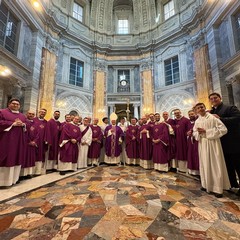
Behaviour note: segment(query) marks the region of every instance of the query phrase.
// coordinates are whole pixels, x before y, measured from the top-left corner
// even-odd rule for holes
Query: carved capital
[[[94,70],[96,70],[106,72],[107,68],[106,63],[103,61],[95,60],[94,65]]]
[[[226,80],[226,86],[229,86],[235,84],[240,84],[240,79],[235,76],[234,77],[230,77],[232,78]]]
[[[152,70],[153,68],[153,62],[154,61],[150,60],[146,62],[143,62],[140,66],[140,71]]]
[[[51,52],[53,52],[57,57],[58,53],[60,46],[59,42],[52,38],[48,36],[46,38],[45,44],[45,48],[49,50]]]
[[[193,50],[196,50],[202,47],[206,44],[205,37],[203,33],[202,33],[195,38],[190,40],[190,44],[192,45]]]

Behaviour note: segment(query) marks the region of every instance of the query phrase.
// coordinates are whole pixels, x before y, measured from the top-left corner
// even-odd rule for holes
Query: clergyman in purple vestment
[[[41,175],[43,171],[44,172],[45,172],[44,165],[43,167],[45,160],[45,156],[47,149],[47,145],[45,142],[45,134],[46,130],[47,122],[44,118],[47,112],[47,110],[42,108],[43,109],[40,109],[38,117],[34,118],[34,121],[38,130],[39,134],[38,143],[38,148],[36,161],[35,166],[35,175]]]
[[[152,141],[151,136],[152,132],[152,128],[151,126],[147,124],[147,120],[146,116],[143,116],[142,119],[142,126],[139,127],[138,135],[139,147],[140,166],[144,168],[145,169],[149,169],[153,168],[152,155]]]
[[[168,126],[167,124],[163,122],[161,124],[160,119],[160,114],[156,112],[155,117],[156,121],[154,126],[153,127],[152,132],[153,152],[153,157],[154,169],[160,171],[168,172],[169,168],[169,153],[168,155],[169,140],[170,136]]]
[[[116,164],[120,163],[120,156],[122,149],[121,145],[122,141],[123,132],[121,128],[120,127],[116,125],[116,121],[115,119],[110,121],[112,125],[110,125],[105,128],[104,135],[106,140],[105,145],[105,155],[104,162],[110,164]]]
[[[92,130],[92,141],[90,147],[89,145],[88,154],[88,165],[99,165],[99,159],[101,151],[102,146],[103,134],[100,126],[98,126],[99,119],[98,118],[94,118],[93,120],[93,124],[91,125],[90,126]]]
[[[198,147],[198,143],[193,136],[193,127],[195,122],[197,118],[194,111],[193,110],[189,110],[188,113],[190,121],[189,123],[187,135],[187,160],[188,164],[187,166],[189,174],[194,175],[199,175],[199,160]]]
[[[170,137],[169,140],[169,144],[168,151],[170,162],[171,171],[177,172],[177,162],[175,158],[176,152],[176,147],[175,130],[175,121],[173,119],[169,118],[169,115],[167,111],[164,111],[162,114],[164,121],[167,125],[169,130]]]
[[[37,157],[38,139],[38,130],[35,125],[34,119],[35,115],[34,111],[29,110],[26,115],[27,119],[26,124],[27,130],[26,139],[27,137],[26,155],[25,160],[21,167],[21,171],[20,175],[21,177],[30,178],[34,174],[36,158]]]
[[[131,121],[131,125],[129,126],[128,127],[126,131],[126,152],[127,156],[126,163],[130,165],[131,164],[135,165],[139,165],[140,161],[139,156],[139,145],[137,140],[138,136],[138,131],[139,127],[136,125],[137,121],[137,119],[136,118],[132,118]]]
[[[58,170],[60,171],[60,175],[64,175],[66,171],[76,171],[77,169],[77,164],[79,148],[78,146],[81,140],[82,135],[80,129],[78,125],[80,120],[79,116],[75,116],[73,119],[73,122],[64,124],[63,129],[62,129],[59,143],[60,147],[60,157],[58,161]]]
[[[20,101],[17,99],[11,99],[8,104],[8,108],[0,110],[0,186],[4,187],[4,186],[8,187],[14,184],[18,181],[20,174],[21,166],[24,161],[26,150],[26,116],[19,112],[20,106]]]
[[[174,128],[175,126],[176,142],[176,158],[178,166],[178,171],[183,172],[187,172],[187,133],[190,120],[185,117],[181,115],[181,113],[180,109],[175,109],[174,112],[175,120]]]
[[[45,137],[45,141],[48,145],[48,158],[45,162],[45,169],[48,170],[52,170],[57,168],[57,163],[59,151],[59,140],[60,136],[61,124],[59,120],[58,120],[60,116],[60,112],[58,111],[54,111],[53,118],[48,121],[47,123]]]

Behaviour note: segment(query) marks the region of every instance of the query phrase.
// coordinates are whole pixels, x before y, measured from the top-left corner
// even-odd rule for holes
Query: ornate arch
[[[86,97],[85,96],[81,96],[65,94],[62,94],[58,96],[58,97],[55,104],[55,108],[56,108],[64,112],[65,114],[68,113],[73,110],[77,112],[78,112],[79,115],[88,116],[88,115],[92,115],[92,104],[90,100]]]
[[[187,112],[194,106],[195,100],[194,96],[189,93],[185,91],[179,91],[175,92],[175,91],[163,95],[160,99],[157,100],[156,109],[157,112],[161,112],[166,111],[170,113],[175,109],[178,108],[182,110],[183,115],[187,116]]]

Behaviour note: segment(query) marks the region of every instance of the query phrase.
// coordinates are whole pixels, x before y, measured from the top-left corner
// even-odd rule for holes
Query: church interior
[[[66,114],[73,112],[84,117],[88,116],[101,119],[115,112],[122,118],[140,117],[145,114],[167,111],[171,116],[174,109],[180,109],[185,117],[196,102],[202,102],[210,109],[208,95],[213,92],[221,94],[224,103],[234,105],[240,108],[240,1],[236,0],[0,0],[0,109],[6,108],[11,97],[20,99],[22,113],[26,113],[29,109],[36,112],[42,108],[47,110],[46,120],[50,120],[54,111],[60,110],[62,122]],[[198,178],[186,174],[173,172],[163,173],[153,170],[146,170],[136,166],[102,166],[91,167],[61,176],[55,172],[24,181],[8,189],[0,189],[0,239],[30,239],[59,240],[96,239],[116,240],[144,239],[161,240],[176,239],[201,240],[240,239],[240,201],[238,196],[225,192],[223,198],[219,199],[200,190],[201,185]]]

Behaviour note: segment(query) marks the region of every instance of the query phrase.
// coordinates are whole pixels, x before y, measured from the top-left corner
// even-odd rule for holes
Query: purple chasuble
[[[23,123],[26,123],[26,116],[21,113],[14,113],[9,109],[8,108],[0,110],[0,167],[11,167],[21,165],[24,163],[25,156],[26,150],[26,128],[18,126],[12,126],[12,128],[8,131],[3,131],[10,127],[14,123],[16,119],[20,119]]]
[[[95,140],[93,140],[90,146],[89,147],[88,154],[88,158],[99,158],[101,151],[103,136],[102,130],[101,130],[100,126],[95,125],[91,125],[92,133],[92,139],[97,139]]]
[[[105,146],[105,152],[108,157],[116,157],[120,156],[122,149],[121,144],[119,144],[119,139],[122,138],[123,134],[123,133],[122,129],[118,126],[116,126],[110,125],[105,128],[104,135],[106,139]],[[110,130],[113,129],[113,133],[109,136],[108,135],[108,131]]]
[[[175,131],[175,127],[174,125],[175,123],[173,119],[168,119],[166,122],[164,121],[167,125],[169,129],[170,138],[169,139],[169,145],[168,149],[169,159],[172,160],[170,159],[175,159],[176,151],[176,144]],[[171,132],[170,134],[170,129],[172,128],[174,132],[174,134]]]
[[[22,168],[25,168],[34,167],[35,165],[37,155],[38,141],[39,136],[38,134],[38,130],[35,125],[35,123],[36,122],[27,120],[26,124],[27,128],[27,141],[26,154],[26,158],[23,165],[22,164]]]
[[[168,126],[164,123],[159,123],[154,126],[152,132],[152,138],[153,140],[157,140],[159,139],[161,140],[157,143],[153,143],[153,162],[156,163],[164,164],[169,162],[170,159],[169,158],[168,150],[169,146],[170,138]]]
[[[196,170],[199,171],[199,163],[198,146],[198,141],[195,140],[193,136],[187,136],[187,147],[188,145],[187,153],[188,169],[192,170]],[[194,125],[195,121],[191,122],[189,122],[188,129],[188,130],[192,130]]]
[[[77,163],[78,157],[78,144],[81,140],[82,136],[79,126],[78,126],[71,123],[69,124],[65,124],[62,129],[59,143],[60,145],[60,161],[64,162],[68,162]],[[69,140],[73,139],[77,140],[77,143],[74,144]],[[65,139],[66,140],[68,141],[62,146],[61,145]]]
[[[39,134],[38,143],[38,150],[37,157],[36,161],[40,161],[45,162],[45,154],[47,150],[47,144],[45,142],[45,134],[47,123],[48,122],[44,119],[41,120],[37,117],[33,119],[36,125],[35,125],[38,130]]]
[[[175,126],[176,144],[176,160],[187,161],[187,133],[190,120],[185,117],[181,117],[179,120],[175,119],[175,123],[174,128]]]
[[[145,160],[151,160],[152,158],[152,138],[151,140],[152,129],[150,125],[144,124],[145,125],[140,126],[138,132],[139,150],[139,155],[140,159]],[[148,130],[148,133],[142,133],[140,132],[144,129]],[[149,135],[149,139],[148,137]]]
[[[60,136],[61,124],[59,121],[55,121],[54,119],[50,119],[47,123],[45,137],[45,142],[46,142],[50,145],[49,150],[49,154],[48,159],[51,160],[58,160],[59,146],[59,140]]]
[[[138,137],[138,128],[139,128],[136,124],[135,126],[131,125],[127,128],[126,133],[126,151],[128,158],[132,158],[135,159],[139,158],[139,152]]]

